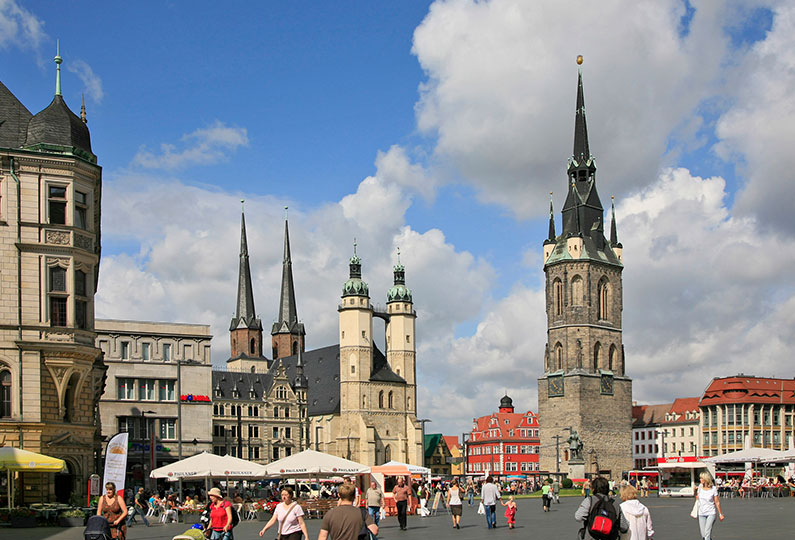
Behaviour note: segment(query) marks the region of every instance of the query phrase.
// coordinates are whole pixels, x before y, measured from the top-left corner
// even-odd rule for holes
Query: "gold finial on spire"
[[[578,65],[582,65],[584,60],[582,55],[578,55],[576,61]]]
[[[83,123],[87,125],[87,120],[85,104],[85,100],[84,93],[82,95],[82,100],[80,117]]]

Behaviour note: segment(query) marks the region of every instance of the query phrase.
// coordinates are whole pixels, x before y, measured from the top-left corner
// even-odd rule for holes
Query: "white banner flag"
[[[125,484],[128,450],[128,433],[117,433],[107,444],[105,455],[105,464],[103,485],[112,482],[115,484],[117,492],[123,492],[125,488]]]

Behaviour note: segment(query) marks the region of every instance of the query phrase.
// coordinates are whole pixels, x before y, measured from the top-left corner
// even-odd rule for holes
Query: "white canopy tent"
[[[357,475],[371,473],[371,467],[339,457],[309,449],[296,454],[280,459],[265,466],[267,477],[308,477],[322,475]]]
[[[150,474],[150,478],[166,478],[170,480],[197,478],[210,478],[215,477],[220,478],[251,479],[264,477],[266,473],[265,466],[230,456],[220,456],[206,452],[202,452],[174,463],[155,469]]]
[[[723,464],[736,463],[773,463],[787,461],[784,457],[784,453],[773,449],[752,447],[741,450],[715,456],[704,458],[703,461],[709,463]]]

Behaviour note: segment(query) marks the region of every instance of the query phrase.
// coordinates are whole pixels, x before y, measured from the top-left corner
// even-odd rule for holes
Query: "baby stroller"
[[[84,540],[112,540],[112,535],[108,521],[104,516],[99,515],[95,515],[88,518],[84,534]]]

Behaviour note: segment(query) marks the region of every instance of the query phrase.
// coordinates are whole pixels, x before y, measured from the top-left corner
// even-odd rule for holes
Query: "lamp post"
[[[178,448],[178,460],[183,460],[182,433],[181,405],[182,400],[181,385],[181,366],[183,363],[188,364],[194,364],[198,363],[191,359],[181,359],[177,358],[177,426]],[[181,477],[179,480],[179,499],[181,503],[183,499],[182,484]]]
[[[145,463],[145,446],[144,442],[146,439],[144,433],[149,430],[147,428],[145,414],[156,414],[156,411],[147,410],[145,411],[140,411],[141,423],[141,428],[140,432],[141,436],[141,453],[142,461],[141,465],[142,475],[142,481],[146,489],[148,487],[147,482],[146,470]]]

